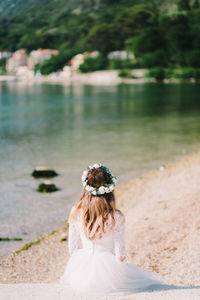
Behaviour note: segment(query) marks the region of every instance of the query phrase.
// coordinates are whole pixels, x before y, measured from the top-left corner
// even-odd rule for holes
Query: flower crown
[[[83,171],[82,178],[81,176],[82,182],[82,183],[84,187],[87,191],[89,194],[94,195],[101,195],[105,193],[109,193],[113,191],[117,181],[116,179],[117,178],[113,176],[108,168],[101,164],[98,164],[96,163],[92,166],[88,166],[87,170]],[[110,184],[106,184],[97,188],[94,187],[89,185],[88,182],[88,175],[89,171],[93,169],[98,169],[96,168],[101,168],[105,170],[108,174],[110,174],[111,179],[111,183]]]

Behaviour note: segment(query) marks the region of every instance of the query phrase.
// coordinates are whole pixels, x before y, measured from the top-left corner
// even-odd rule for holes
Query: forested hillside
[[[19,14],[24,11],[35,9],[36,10],[41,7],[48,10],[49,8],[65,10],[68,11],[76,9],[80,11],[90,10],[97,10],[101,8],[108,9],[110,5],[114,5],[116,7],[120,7],[121,9],[126,8],[132,5],[137,3],[146,2],[146,3],[151,2],[151,5],[159,6],[161,10],[166,9],[171,10],[174,3],[176,6],[177,0],[168,0],[164,1],[156,0],[149,1],[117,0],[0,0],[0,16],[13,16]]]
[[[169,0],[117,0],[25,0],[11,0],[4,1],[0,0],[0,48],[13,51],[20,48],[26,48],[28,52],[34,49],[43,48],[50,48],[59,49],[61,56],[65,51],[76,53],[80,48],[84,51],[91,50],[98,50],[104,55],[113,50],[127,49],[134,52],[137,60],[137,65],[150,67],[155,66],[166,66],[173,64],[184,66],[189,66],[200,67],[200,34],[200,9],[199,0],[179,0],[175,1]]]

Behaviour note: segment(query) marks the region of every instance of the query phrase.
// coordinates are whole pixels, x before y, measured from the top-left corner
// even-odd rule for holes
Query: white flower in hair
[[[96,163],[96,164],[93,165],[93,168],[97,168],[101,167],[101,165]]]
[[[81,177],[82,181],[85,181],[87,177],[83,175]]]
[[[88,185],[87,184],[85,188],[89,193],[91,191],[91,187]]]
[[[90,187],[89,192],[93,193],[95,190],[95,188],[91,186]]]
[[[83,182],[84,181],[85,181],[88,175],[88,172],[86,171],[84,171],[81,178]]]
[[[107,187],[105,187],[105,193],[109,193],[110,191],[111,190]]]
[[[100,186],[98,190],[99,190],[99,194],[104,194],[105,192],[105,187],[104,186]]]
[[[83,172],[83,174],[86,178],[88,174],[88,172],[86,170]]]
[[[112,191],[114,190],[114,185],[112,183],[109,188],[111,192]]]

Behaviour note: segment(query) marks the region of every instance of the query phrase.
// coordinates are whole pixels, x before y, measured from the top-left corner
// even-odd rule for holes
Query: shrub
[[[6,72],[6,60],[7,59],[3,58],[1,59],[0,60],[0,74],[5,74]]]
[[[118,69],[116,70],[120,69],[123,69],[123,64],[124,64],[123,60],[119,59],[110,59],[109,62],[109,69],[115,69],[113,70]]]
[[[136,57],[133,63],[133,68],[132,69],[140,68],[144,68],[143,60],[142,59],[138,57],[137,59]]]
[[[195,69],[194,72],[194,79],[198,80],[199,78],[200,80],[200,69]]]
[[[184,79],[200,79],[200,70],[198,69],[197,69],[190,67],[184,67],[186,68],[177,69],[173,71],[172,76],[173,78]]]
[[[84,63],[79,66],[79,71],[83,73],[91,72],[95,71],[102,70],[106,69],[108,66],[108,60],[105,56],[101,55],[100,55],[95,58],[90,57],[86,58],[85,57]]]
[[[194,50],[188,53],[187,54],[185,57],[185,58],[187,65],[192,67],[196,68],[200,67],[200,50]]]
[[[160,67],[156,67],[156,68],[149,69],[148,74],[147,72],[146,77],[152,77],[159,81],[162,81],[165,77],[166,79],[166,74],[165,69],[164,69]]]
[[[128,69],[123,69],[119,71],[118,76],[124,78],[132,78],[131,71]]]
[[[131,59],[124,59],[114,58],[109,60],[109,69],[113,69],[117,70],[124,69],[133,69],[135,65],[135,60]]]
[[[172,68],[169,68],[165,69],[165,78],[173,78],[174,69]]]
[[[150,68],[157,67],[166,67],[168,65],[167,56],[166,58],[166,54],[163,50],[159,50],[152,53],[144,54],[142,57],[142,59],[144,67]]]

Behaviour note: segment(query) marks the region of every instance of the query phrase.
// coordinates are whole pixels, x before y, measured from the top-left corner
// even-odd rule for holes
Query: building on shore
[[[20,49],[16,51],[15,51],[12,56],[8,59],[6,66],[6,69],[8,73],[13,74],[15,75],[20,67],[28,66],[27,65],[27,61],[28,57],[25,49]]]
[[[0,59],[7,59],[12,56],[12,52],[8,51],[4,49],[0,49]]]
[[[109,53],[108,54],[108,59],[118,59],[123,60],[130,59],[134,59],[135,57],[133,53],[129,51],[123,50],[115,50],[117,51],[113,51]]]
[[[34,66],[39,63],[41,63],[46,60],[51,58],[53,56],[51,55],[56,55],[58,54],[58,50],[54,49],[39,49],[31,51],[29,56],[28,57],[27,64],[29,69],[34,69]]]
[[[33,78],[34,76],[34,66],[39,63],[41,63],[45,60],[49,59],[52,55],[56,55],[58,54],[58,50],[52,49],[40,49],[32,51],[31,51],[30,55],[27,55],[26,50],[27,49],[20,49],[16,51],[15,51],[11,57],[7,60],[6,69],[9,74],[11,74],[15,75],[19,77]]]

